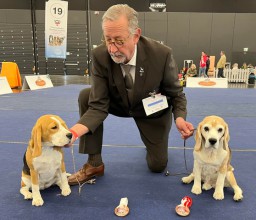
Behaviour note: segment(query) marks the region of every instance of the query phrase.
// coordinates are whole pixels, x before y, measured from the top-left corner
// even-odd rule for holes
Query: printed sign
[[[46,88],[53,87],[53,85],[49,76],[50,75],[37,75],[33,76],[25,76],[23,82],[22,90],[27,90],[29,89],[34,90]]]
[[[0,95],[4,94],[13,93],[9,84],[6,77],[4,76],[5,77],[0,77]]]
[[[228,88],[228,83],[227,78],[209,78],[193,77],[189,77],[187,78],[186,87],[190,87],[211,88]]]
[[[45,57],[48,58],[59,58],[66,59],[67,39],[67,28],[68,6],[68,2],[66,1],[61,1],[54,0],[46,2],[45,13]]]
[[[155,12],[166,12],[166,0],[149,0],[149,7],[150,11]]]

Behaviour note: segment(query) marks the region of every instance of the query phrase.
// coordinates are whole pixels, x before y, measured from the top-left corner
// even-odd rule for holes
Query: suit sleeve
[[[165,94],[170,100],[169,102],[172,106],[172,110],[174,117],[175,120],[179,117],[186,119],[187,113],[187,101],[184,93],[183,92],[183,88],[180,84],[178,77],[178,71],[176,63],[172,54],[172,50],[171,49],[167,56],[165,66],[163,83],[163,87],[166,94]]]
[[[88,127],[91,132],[93,133],[100,124],[104,121],[108,114],[109,104],[109,96],[107,72],[106,68],[102,65],[100,63],[93,54],[92,59],[92,65],[91,86],[91,90],[89,100],[89,108],[86,113],[82,116],[78,122],[79,123],[84,125]],[[102,63],[105,61],[102,58],[103,62]]]

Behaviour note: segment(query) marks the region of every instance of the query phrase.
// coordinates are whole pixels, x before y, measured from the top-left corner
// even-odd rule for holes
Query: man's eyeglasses
[[[103,35],[103,39],[101,41],[107,46],[114,44],[117,48],[121,48],[125,43],[127,41],[131,34],[129,34],[129,36],[127,38],[123,39],[113,39],[115,40],[109,39],[105,39]]]

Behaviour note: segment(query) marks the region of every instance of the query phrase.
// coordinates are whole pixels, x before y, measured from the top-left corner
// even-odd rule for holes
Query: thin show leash
[[[76,172],[76,167],[75,163],[74,150],[72,145],[71,149],[72,159],[73,165],[73,169],[76,179],[76,180],[78,183],[79,187],[78,192],[79,192],[79,196],[81,195],[82,187],[86,184],[94,184],[96,183],[96,179],[91,179],[81,184],[77,177]]]
[[[192,172],[188,170],[186,156],[186,140],[184,140],[183,145],[183,152],[184,160],[185,168],[186,172],[175,173],[171,173],[167,170],[165,173],[165,176],[173,176],[184,175],[188,175]],[[193,132],[198,128],[196,128],[192,130]]]

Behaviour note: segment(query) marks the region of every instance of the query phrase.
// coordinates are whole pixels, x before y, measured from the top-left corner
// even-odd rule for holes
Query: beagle
[[[37,206],[42,206],[44,202],[40,194],[40,190],[47,188],[55,184],[59,186],[61,190],[61,194],[64,196],[68,196],[71,192],[71,190],[67,180],[67,176],[65,168],[64,159],[64,155],[62,149],[62,147],[70,142],[72,138],[72,133],[68,130],[67,126],[63,120],[59,116],[53,115],[42,115],[37,121],[32,130],[31,137],[26,151],[23,158],[24,164],[22,172],[20,193],[23,195],[25,200],[32,199],[32,205]]]
[[[195,137],[195,145],[193,153],[194,159],[194,163],[193,172],[188,176],[182,178],[182,182],[188,184],[194,180],[194,183],[191,192],[195,194],[201,194],[202,190],[210,190],[213,186],[215,189],[213,196],[215,200],[220,200],[224,199],[224,187],[232,187],[234,191],[234,195],[233,199],[236,201],[243,200],[242,189],[238,186],[233,172],[234,170],[230,163],[231,161],[231,152],[228,143],[230,139],[229,131],[227,123],[220,117],[212,115],[204,118],[202,122],[199,123]],[[201,190],[201,182],[204,183]]]

